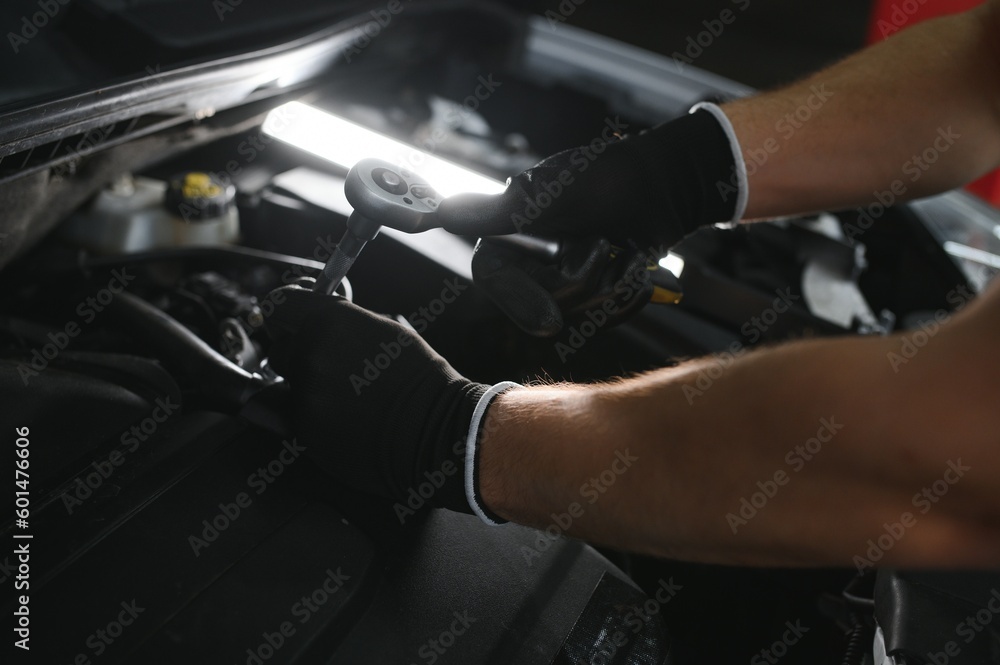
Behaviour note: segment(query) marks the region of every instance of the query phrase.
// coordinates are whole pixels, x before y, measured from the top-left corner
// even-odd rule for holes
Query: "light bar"
[[[338,116],[301,102],[290,102],[271,110],[263,125],[263,132],[268,135],[347,169],[366,158],[379,158],[420,174],[444,197],[462,193],[496,194],[504,191],[505,185],[500,182]],[[684,259],[670,251],[658,264],[679,278],[684,270]]]
[[[446,197],[461,193],[498,194],[506,189],[503,183],[443,159],[330,113],[300,102],[289,102],[271,111],[263,123],[263,132],[268,135],[348,169],[364,158],[378,158],[418,173],[441,194]]]
[[[951,256],[971,261],[996,269],[1000,269],[1000,257],[993,253],[975,248],[959,243],[951,241],[944,242],[944,250]]]

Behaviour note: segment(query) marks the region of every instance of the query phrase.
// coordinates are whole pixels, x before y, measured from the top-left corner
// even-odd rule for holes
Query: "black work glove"
[[[647,254],[636,250],[614,250],[607,239],[599,237],[566,240],[562,258],[555,264],[542,263],[515,249],[483,239],[477,244],[472,263],[472,272],[475,281],[516,325],[529,334],[540,337],[550,337],[559,333],[565,324],[596,317],[602,328],[612,326],[625,320],[649,302],[653,289]]]
[[[620,139],[612,137],[554,155],[511,179],[505,192],[498,195],[465,194],[443,200],[438,214],[444,228],[458,234],[484,236],[520,233],[570,240],[570,253],[582,251],[579,243],[595,237],[607,238],[618,250],[614,259],[594,260],[586,275],[594,283],[612,289],[593,293],[590,299],[605,303],[615,290],[623,291],[620,280],[640,254],[650,264],[697,227],[733,219],[738,201],[733,148],[719,121],[709,111],[700,110],[639,134]],[[493,251],[498,245],[484,240],[472,264],[476,280],[499,306],[530,334],[554,335],[564,323],[552,314],[555,310],[571,317],[578,303],[565,300],[547,284],[562,284],[558,274],[567,272],[566,257],[553,266],[514,253]],[[644,302],[621,308],[618,320],[638,310]],[[518,289],[501,288],[513,280],[521,285]],[[484,276],[503,273],[503,279],[483,280]],[[488,260],[489,266],[476,266]]]
[[[667,248],[700,226],[731,220],[736,210],[737,194],[733,181],[734,167],[733,147],[718,120],[704,108],[642,133],[622,138],[598,139],[589,145],[557,153],[511,179],[504,193],[498,195],[462,194],[443,200],[437,213],[444,229],[457,234],[484,236],[520,232],[543,236],[605,236],[618,246],[626,246],[631,241],[645,249],[651,246]]]
[[[270,300],[281,303],[265,321],[269,333],[275,340],[270,361],[290,383],[293,402],[293,421],[297,438],[307,449],[306,454],[325,471],[354,489],[395,502],[401,519],[420,508],[425,498],[428,505],[473,514],[466,496],[466,442],[474,408],[491,386],[475,383],[461,376],[416,333],[395,321],[366,310],[338,296],[326,296],[296,285],[279,288]],[[484,510],[496,523],[504,521]]]

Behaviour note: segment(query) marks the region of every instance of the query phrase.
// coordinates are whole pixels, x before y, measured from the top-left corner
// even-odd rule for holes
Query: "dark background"
[[[724,9],[731,8],[737,17],[692,64],[752,86],[765,88],[789,82],[829,64],[862,47],[872,2],[868,0],[840,0],[836,2],[817,2],[806,0],[748,0],[740,0],[739,4],[731,0],[631,0],[627,1],[585,0],[566,18],[568,23],[667,55],[684,49],[688,36],[693,37],[705,29],[703,21],[717,19]],[[544,14],[546,10],[559,11],[560,0],[530,3],[533,13]],[[562,0],[564,7],[573,4],[573,0]]]
[[[705,30],[704,21],[717,20],[723,9],[733,10],[737,17],[692,64],[755,87],[765,88],[788,82],[827,65],[862,46],[872,0],[846,0],[821,2],[782,0],[498,0],[536,14],[565,12],[568,23],[667,55],[685,48],[687,39]],[[40,96],[88,82],[104,81],[124,73],[141,73],[142,67],[132,71],[131,66],[149,63],[149,56],[140,56],[132,50],[146,42],[127,43],[89,35],[88,12],[81,8],[99,3],[95,0],[73,0],[67,4],[55,3],[60,9],[54,19],[14,53],[7,35],[22,31],[24,17],[39,12],[38,0],[2,0],[0,8],[0,104]],[[170,0],[198,27],[220,26],[208,0]],[[345,0],[296,0],[295,6],[336,6]],[[111,46],[114,55],[99,63],[91,61],[96,48]],[[229,27],[237,16],[248,16],[249,0],[240,1],[241,13],[226,19]],[[138,8],[158,6],[155,0],[134,3]],[[60,28],[70,28],[76,37],[69,40]],[[256,0],[264,11],[271,11],[264,0]],[[172,58],[153,59],[164,64]]]

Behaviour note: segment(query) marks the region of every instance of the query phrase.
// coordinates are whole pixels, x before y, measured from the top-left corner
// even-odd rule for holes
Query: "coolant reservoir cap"
[[[209,173],[193,171],[176,175],[170,179],[164,202],[165,207],[170,211],[186,221],[194,222],[221,217],[233,207],[235,198],[235,189],[233,185],[224,183],[217,177]]]

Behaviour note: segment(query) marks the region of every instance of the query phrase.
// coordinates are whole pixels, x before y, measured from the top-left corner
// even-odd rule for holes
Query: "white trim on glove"
[[[488,525],[497,526],[504,524],[504,521],[497,521],[496,516],[492,516],[485,507],[479,494],[476,479],[476,473],[479,449],[478,442],[482,421],[489,406],[496,397],[509,390],[522,387],[519,383],[509,382],[500,382],[488,389],[479,400],[474,410],[469,429],[466,445],[465,474],[465,485],[466,497],[473,512],[482,521]]]
[[[729,140],[733,155],[737,180],[737,201],[732,223],[737,223],[742,220],[747,206],[748,196],[748,173],[740,144],[730,120],[718,105],[708,102],[702,102],[692,107],[688,113],[693,113],[699,110],[705,110],[712,114],[720,124]]]

